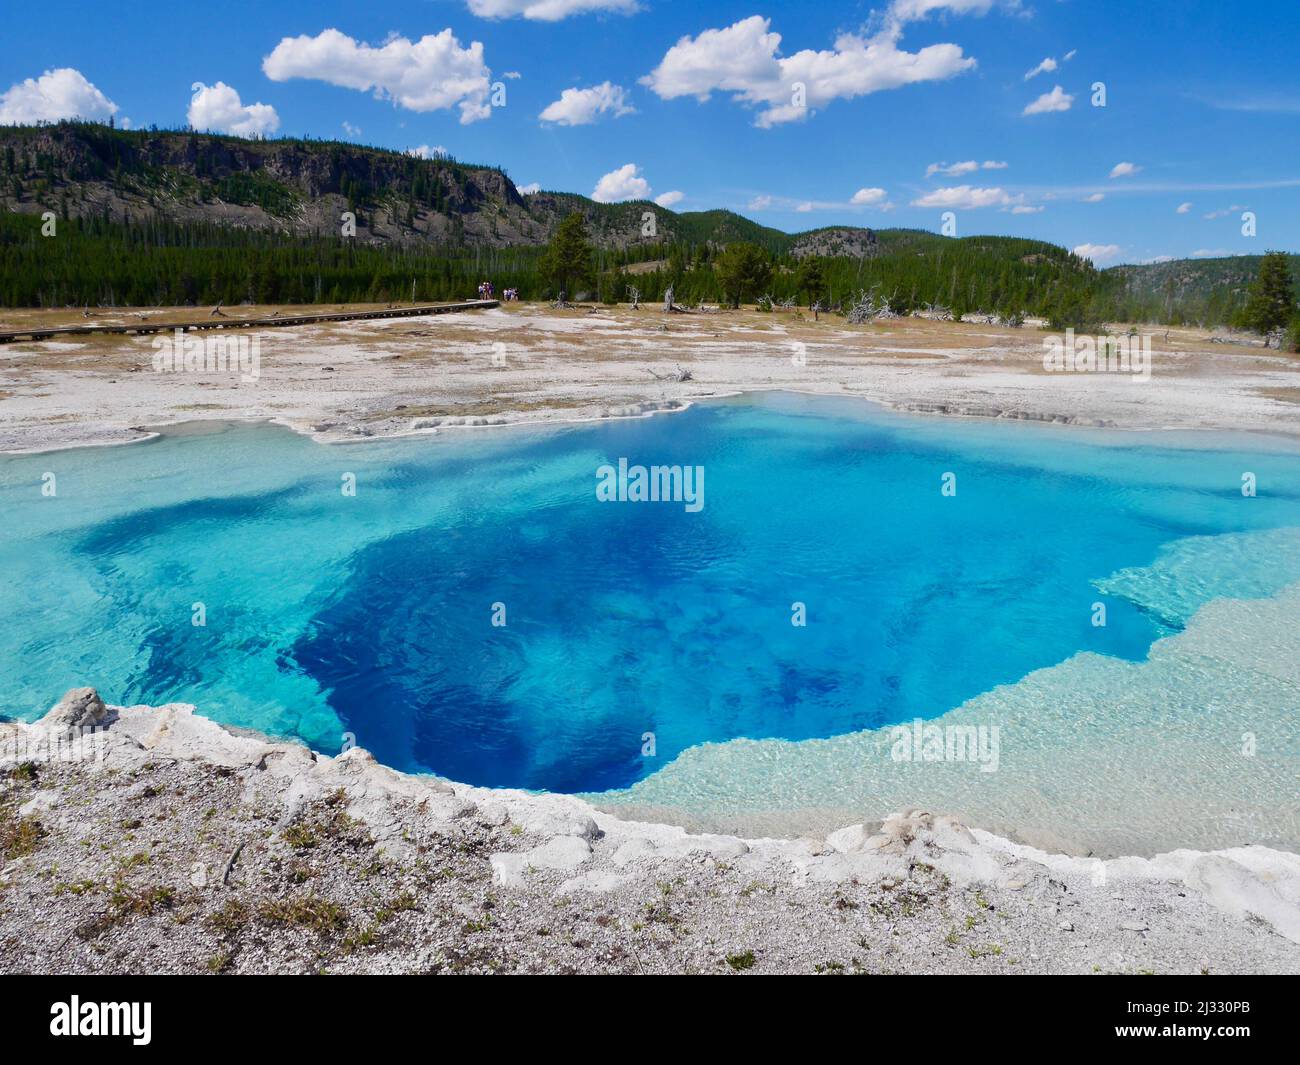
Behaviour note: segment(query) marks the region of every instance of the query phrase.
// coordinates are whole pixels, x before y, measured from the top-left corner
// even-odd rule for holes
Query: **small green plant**
[[[647,923],[657,923],[672,927],[680,923],[680,919],[665,905],[658,905],[650,903],[645,905]]]
[[[26,856],[34,852],[46,834],[42,823],[34,818],[17,816],[11,806],[0,805],[0,856],[7,860]]]
[[[414,910],[417,906],[415,897],[412,892],[407,891],[399,894],[375,911],[375,919],[377,923],[382,924],[392,919],[397,913]]]
[[[68,883],[60,883],[55,886],[54,891],[55,895],[66,893],[79,897],[84,894],[100,891],[103,886],[97,882],[88,878]]]
[[[379,936],[379,930],[377,922],[368,925],[363,929],[344,938],[343,943],[344,948],[349,951],[354,951],[372,946],[378,942]]]
[[[229,899],[222,908],[206,918],[205,923],[210,929],[224,935],[236,933],[243,930],[249,921],[250,914],[246,905],[237,899]]]
[[[297,850],[314,849],[320,841],[318,836],[311,826],[299,823],[290,826],[281,833],[281,839]]]
[[[346,913],[337,903],[313,895],[284,900],[277,900],[263,904],[257,911],[258,920],[273,926],[284,927],[293,926],[307,928],[323,935],[341,930],[347,923]]]
[[[752,968],[756,962],[756,958],[751,949],[740,953],[727,955],[726,960],[727,965],[735,971],[743,971]]]
[[[113,885],[110,894],[110,904],[113,917],[120,919],[130,916],[142,916],[150,914],[157,908],[170,909],[175,905],[176,897],[174,889],[165,885],[142,889],[133,889],[120,877]]]

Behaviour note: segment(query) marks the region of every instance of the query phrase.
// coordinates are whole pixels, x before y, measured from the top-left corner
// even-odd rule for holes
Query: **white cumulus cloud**
[[[987,160],[982,163],[972,160],[968,160],[952,164],[944,162],[933,163],[928,165],[925,174],[927,178],[937,174],[951,177],[955,177],[981,170],[993,170],[1006,169],[1009,164],[1004,161]]]
[[[716,91],[730,93],[734,100],[759,109],[755,124],[764,128],[806,118],[809,112],[838,99],[849,99],[914,83],[948,79],[973,68],[976,62],[954,44],[933,44],[914,53],[899,49],[903,21],[890,11],[883,29],[869,37],[850,33],[840,34],[831,50],[804,49],[787,57],[779,56],[781,35],[770,31],[770,19],[756,14],[725,27],[682,37],[667,52],[657,67],[640,81],[665,100],[692,96],[703,103]]]
[[[1070,61],[1077,54],[1077,50],[1071,50],[1062,57],[1060,63],[1053,57],[1046,57],[1036,66],[1024,74],[1024,80],[1028,81],[1042,73],[1048,73],[1056,71],[1062,63]]]
[[[886,200],[887,194],[885,189],[877,187],[864,187],[856,191],[851,198],[851,204],[871,206],[881,204]]]
[[[1014,12],[1021,8],[1020,0],[895,0],[888,9],[887,17],[900,21],[913,21],[923,19],[933,13],[969,14],[980,15],[986,14],[996,7],[1001,7]]]
[[[1109,175],[1111,179],[1116,178],[1134,175],[1143,168],[1130,162],[1120,162],[1113,167]]]
[[[74,118],[103,121],[114,115],[119,108],[76,69],[66,67],[47,70],[38,78],[29,78],[14,84],[0,96],[0,124],[25,124]]]
[[[448,156],[447,150],[441,145],[432,146],[424,144],[418,146],[406,149],[406,154],[423,159],[432,159]]]
[[[1190,212],[1193,206],[1192,202],[1182,202],[1176,209],[1176,213],[1181,214],[1186,214]]]
[[[238,92],[232,87],[218,80],[212,87],[196,81],[192,86],[193,93],[187,113],[187,122],[196,130],[221,132],[248,137],[272,133],[279,128],[280,120],[273,106],[261,103],[243,105]]]
[[[1066,111],[1070,109],[1075,97],[1071,94],[1065,93],[1060,85],[1055,85],[1051,91],[1041,95],[1023,109],[1022,114],[1027,115]]]
[[[1097,192],[1084,197],[1082,202],[1087,203],[1095,203],[1102,202],[1105,197],[1103,193]]]
[[[939,174],[946,176],[959,176],[979,170],[979,165],[974,159],[953,164],[941,163],[932,163],[927,166],[925,174],[926,178]]]
[[[913,201],[911,205],[917,207],[953,209],[971,209],[989,207],[1013,207],[1023,202],[1023,196],[1010,194],[1000,187],[984,188],[961,185],[936,189]]]
[[[607,203],[648,198],[651,191],[650,185],[640,173],[640,168],[631,162],[599,178],[591,198],[598,202]]]
[[[1120,254],[1121,250],[1120,246],[1113,244],[1103,244],[1085,243],[1073,248],[1073,253],[1083,258],[1091,260],[1095,265],[1111,260]]]
[[[1047,57],[1024,75],[1024,80],[1029,80],[1041,73],[1046,73],[1055,71],[1058,67],[1057,61],[1052,57]]]
[[[484,18],[495,18],[500,19],[516,17],[537,21],[559,21],[570,16],[595,12],[608,12],[631,14],[639,10],[638,0],[468,0],[467,6],[474,15]]]
[[[541,192],[541,186],[536,181],[528,184],[517,187],[520,194],[525,196],[532,195]]]
[[[634,113],[635,109],[628,104],[625,89],[608,81],[587,89],[571,88],[563,90],[559,98],[547,106],[538,117],[543,121],[568,126],[591,124],[603,115],[610,114],[616,117]]]
[[[489,117],[490,71],[485,62],[482,42],[475,42],[464,48],[450,29],[415,40],[393,35],[378,47],[359,42],[335,29],[326,29],[314,37],[305,35],[282,39],[262,63],[263,72],[275,82],[305,77],[348,88],[371,92],[408,110],[423,112],[459,107],[462,125]]]
[[[658,205],[665,208],[670,208],[679,203],[685,198],[685,194],[681,191],[677,190],[671,190],[656,197],[654,202]]]

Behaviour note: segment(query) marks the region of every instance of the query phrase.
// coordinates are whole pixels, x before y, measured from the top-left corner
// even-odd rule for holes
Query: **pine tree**
[[[592,250],[587,242],[584,221],[581,213],[573,212],[560,223],[539,263],[540,272],[556,286],[556,293],[566,298],[571,292],[570,285],[581,285],[592,278]]]
[[[772,264],[766,252],[756,244],[745,242],[735,242],[727,246],[717,260],[717,276],[725,296],[733,308],[738,308],[746,295],[759,296],[770,283],[772,276]]]
[[[807,256],[800,263],[796,276],[796,287],[806,298],[810,308],[821,299],[824,293],[825,285],[824,274],[821,259],[816,256]]]
[[[1267,252],[1261,261],[1258,277],[1250,287],[1248,299],[1242,318],[1247,327],[1261,334],[1267,334],[1288,324],[1296,310],[1295,294],[1287,254],[1280,252]]]

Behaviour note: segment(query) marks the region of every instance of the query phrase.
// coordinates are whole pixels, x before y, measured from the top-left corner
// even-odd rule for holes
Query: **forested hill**
[[[355,215],[357,242],[496,248],[542,246],[559,219],[575,210],[585,216],[590,241],[599,248],[754,241],[776,255],[790,252],[798,238],[723,210],[681,214],[645,201],[603,204],[573,193],[543,191],[524,196],[502,169],[337,142],[296,139],[257,140],[185,131],[118,130],[101,124],[68,122],[35,127],[0,127],[0,209],[28,213],[51,210],[66,218],[91,218],[128,224],[160,220],[275,231],[298,236],[337,233],[343,211]],[[857,229],[859,248],[870,245],[870,231]]]
[[[218,302],[288,303],[464,297],[484,276],[529,298],[554,296],[539,259],[561,219],[577,211],[594,252],[587,297],[621,301],[636,287],[644,300],[659,299],[670,284],[683,302],[721,298],[714,262],[724,247],[741,242],[759,246],[772,262],[764,292],[778,299],[808,297],[806,263],[816,259],[822,303],[834,306],[860,291],[874,290],[900,312],[932,303],[967,311],[1042,314],[1069,321],[1192,321],[1213,325],[1231,320],[1244,303],[1246,287],[1258,273],[1259,257],[1184,261],[1098,270],[1067,250],[1041,241],[996,236],[944,237],[923,230],[828,227],[790,235],[726,210],[675,212],[646,201],[603,204],[574,193],[544,190],[523,194],[502,169],[337,142],[296,139],[257,140],[188,131],[122,130],[95,123],[64,122],[34,127],[0,127],[0,306],[162,305]],[[49,210],[59,219],[61,240],[42,239],[39,217]],[[343,239],[340,222],[345,211],[355,217],[355,234]]]
[[[1105,271],[1106,286],[1117,306],[1117,317],[1121,312],[1129,320],[1163,321],[1173,324],[1194,323],[1218,324],[1228,322],[1244,304],[1248,288],[1259,275],[1261,254],[1225,257],[1172,260],[1149,264],[1116,266]],[[1290,255],[1291,276],[1300,283],[1300,255]]]

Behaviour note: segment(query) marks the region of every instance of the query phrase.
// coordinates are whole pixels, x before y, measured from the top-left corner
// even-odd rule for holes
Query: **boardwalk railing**
[[[471,300],[453,303],[345,312],[289,314],[252,318],[214,317],[190,321],[151,322],[143,319],[137,322],[108,325],[37,326],[0,332],[0,343],[47,340],[61,337],[94,334],[150,334],[159,332],[277,327],[358,320],[385,319],[430,315],[499,307],[498,300]]]

